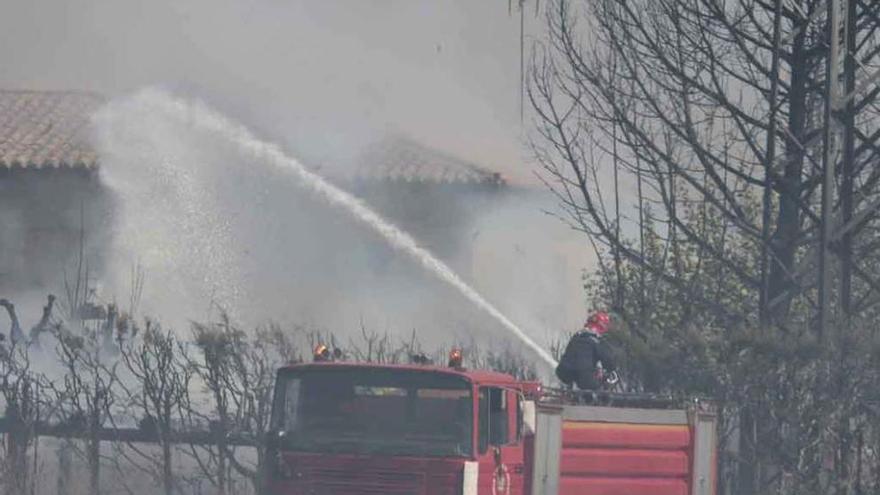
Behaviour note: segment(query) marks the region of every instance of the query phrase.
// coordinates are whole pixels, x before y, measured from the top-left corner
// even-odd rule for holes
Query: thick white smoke
[[[145,90],[121,103],[112,105],[98,117],[99,141],[110,163],[132,161],[132,155],[140,155],[139,169],[120,180],[109,177],[109,185],[125,196],[123,216],[135,214],[141,217],[137,222],[125,222],[135,229],[118,233],[121,242],[130,244],[128,252],[140,252],[148,272],[174,266],[165,303],[199,304],[198,299],[211,299],[231,308],[254,296],[244,294],[248,285],[238,282],[247,275],[239,272],[248,264],[238,264],[241,254],[230,250],[249,245],[233,238],[235,231],[229,227],[237,217],[260,209],[235,207],[243,202],[272,203],[272,185],[262,181],[264,175],[283,174],[278,179],[292,179],[297,186],[366,226],[397,251],[406,254],[489,316],[549,366],[556,365],[551,355],[466,283],[445,264],[419,245],[412,237],[381,217],[357,198],[335,186],[287,155],[277,146],[257,139],[249,131],[202,104],[186,102],[159,90]],[[245,159],[249,173],[234,175],[240,182],[219,187],[220,195],[206,193],[206,180],[218,180],[218,175],[198,173],[213,164],[204,163],[208,156],[190,141],[183,147],[173,133],[182,131],[182,126],[202,133],[203,144],[216,159],[217,146],[229,147],[222,152],[234,153]],[[179,232],[168,246],[158,242],[157,235],[169,236],[169,225]],[[263,217],[282,216],[285,212],[265,209]],[[189,262],[179,266],[178,253],[184,253]],[[159,163],[151,165],[150,156]],[[157,187],[143,187],[146,182]]]

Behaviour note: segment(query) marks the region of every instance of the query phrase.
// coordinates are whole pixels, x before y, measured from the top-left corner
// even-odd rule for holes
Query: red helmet
[[[463,359],[462,350],[458,348],[453,348],[450,352],[449,357],[448,366],[454,368],[461,368]]]
[[[584,326],[585,329],[593,332],[600,336],[604,334],[609,330],[611,322],[610,316],[607,312],[599,311],[590,316]]]

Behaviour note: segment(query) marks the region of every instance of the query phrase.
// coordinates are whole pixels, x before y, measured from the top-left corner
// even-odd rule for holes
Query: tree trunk
[[[261,446],[257,448],[257,463],[255,475],[252,479],[252,483],[254,487],[254,493],[259,494],[263,494],[265,477],[266,473],[265,472],[266,468],[265,463],[266,451],[264,447]]]
[[[69,485],[71,481],[71,447],[68,439],[61,439],[57,452],[58,464],[57,487],[57,495],[68,495],[71,493]]]
[[[173,495],[173,483],[172,460],[171,444],[167,441],[165,441],[162,446],[163,452],[163,484],[165,495]]]
[[[217,469],[218,473],[217,475],[218,485],[218,495],[227,495],[227,472],[228,470],[226,456],[226,446],[218,441],[218,465]]]
[[[11,424],[9,431],[6,435],[7,447],[7,468],[9,471],[9,476],[6,483],[6,493],[9,495],[18,495],[27,493],[28,478],[27,459],[28,431],[27,425],[21,419],[18,413],[18,409],[13,406],[7,409],[7,417]]]
[[[161,442],[162,448],[162,452],[163,486],[165,495],[173,495],[173,481],[172,458],[172,447],[170,441],[170,412],[166,411],[165,418],[164,417],[161,426],[162,434]]]
[[[89,472],[89,479],[90,493],[96,495],[100,495],[100,440],[96,430],[92,429],[91,436],[87,442],[87,453]]]
[[[756,481],[757,471],[757,464],[755,429],[755,422],[751,409],[748,405],[744,405],[740,411],[739,419],[740,423],[739,430],[739,449],[738,454],[739,458],[737,482],[734,493],[737,495],[751,495],[757,493],[757,485]]]
[[[779,210],[775,230],[772,241],[775,259],[771,260],[768,301],[783,297],[770,312],[770,319],[780,322],[785,321],[792,296],[782,296],[785,292],[794,287],[794,281],[790,278],[795,269],[795,260],[801,224],[800,201],[805,154],[801,146],[804,141],[807,112],[807,83],[810,76],[808,59],[804,45],[804,34],[799,34],[794,40],[791,67],[791,88],[790,92],[788,126],[791,134],[786,134],[786,150],[785,165],[782,177],[778,186],[779,200]]]

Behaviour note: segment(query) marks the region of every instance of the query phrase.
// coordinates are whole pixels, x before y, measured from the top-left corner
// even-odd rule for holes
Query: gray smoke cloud
[[[272,138],[316,156],[348,151],[378,129],[402,129],[416,138],[527,180],[531,173],[523,168],[519,121],[519,18],[508,14],[505,0],[478,2],[463,0],[440,2],[429,0],[365,1],[261,1],[199,0],[142,2],[134,0],[86,0],[68,3],[51,0],[10,0],[0,6],[0,86],[10,88],[95,90],[113,96],[157,84],[195,94]],[[530,24],[538,24],[531,11],[526,17]]]
[[[535,339],[543,344],[578,325],[584,306],[580,271],[592,263],[584,238],[542,211],[555,209],[555,201],[533,177],[522,141],[519,107],[519,17],[507,15],[507,1],[436,0],[265,0],[247,3],[228,0],[80,0],[7,0],[0,7],[0,89],[94,90],[119,103],[144,87],[163,87],[180,96],[204,100],[266,140],[278,143],[318,172],[334,174],[348,165],[364,145],[390,132],[399,132],[502,173],[518,187],[486,199],[465,190],[436,200],[456,207],[443,214],[461,216],[463,227],[444,261]],[[134,136],[130,141],[115,139],[103,142],[102,178],[118,207],[108,276],[102,281],[101,296],[125,306],[129,267],[140,262],[147,279],[140,312],[157,317],[186,334],[184,320],[207,318],[215,299],[249,324],[271,320],[310,324],[355,336],[361,325],[402,338],[415,328],[427,347],[475,337],[503,341],[506,335],[471,304],[361,226],[289,185],[284,177],[241,156],[230,144],[163,121],[131,121],[121,114],[119,134]],[[390,186],[377,186],[369,192],[382,214],[406,211],[413,204]],[[36,320],[46,292],[10,295],[19,300],[25,329]],[[19,228],[0,214],[5,229],[0,240],[0,263],[15,263],[3,257]],[[528,12],[527,31],[534,33],[539,22]]]
[[[242,2],[203,0],[140,2],[132,0],[87,0],[73,4],[44,0],[13,1],[0,6],[0,86],[8,88],[94,90],[114,98],[156,84],[206,101],[269,140],[280,143],[318,170],[344,166],[365,144],[390,131],[402,131],[419,140],[497,170],[514,181],[535,184],[530,166],[525,164],[519,117],[519,18],[508,15],[507,2],[435,1],[352,1],[342,2],[280,1]],[[343,257],[348,270],[334,268],[333,273],[345,273],[344,285],[367,295],[341,324],[356,324],[360,313],[371,313],[386,326],[412,320],[406,312],[427,306],[428,297],[416,297],[424,281],[407,276],[398,283],[360,277],[357,268],[388,257],[358,246],[365,241],[314,235],[308,241],[298,238],[302,250],[321,253],[330,241],[352,246],[352,255]],[[521,235],[548,240],[545,249],[558,250],[558,221],[540,214],[538,208],[553,209],[552,200],[544,199],[532,208],[521,198],[506,202],[529,214],[529,220],[506,213],[476,219],[508,237]],[[484,256],[473,277],[504,310],[526,315],[540,300],[525,284],[492,283],[511,270],[489,268],[498,256]],[[536,320],[541,328],[572,325],[580,311],[577,263],[560,279],[559,270],[540,269],[542,287],[559,287],[545,298],[568,301],[564,318]],[[324,306],[338,312],[339,278],[326,276],[305,278],[300,282],[327,288],[320,303],[302,302],[306,310]],[[307,203],[294,214],[288,207],[282,216],[322,225],[329,223]],[[406,302],[395,306],[395,318],[387,317],[389,310],[373,303],[379,293],[394,293]],[[484,252],[520,246],[509,237],[499,246],[477,247]],[[302,270],[305,262],[287,259],[273,265]],[[540,22],[530,11],[526,16],[528,33],[533,33]],[[250,256],[241,266],[252,274],[266,268],[245,268],[256,257]],[[463,260],[457,266],[468,270],[473,261]],[[532,248],[536,267],[542,250]],[[538,271],[519,264],[516,272]],[[286,304],[284,312],[303,313]],[[142,198],[141,207],[151,208]]]
[[[537,214],[551,206],[546,193],[530,189],[406,184],[381,181],[369,184],[365,194],[403,228],[411,228],[420,240],[413,240],[349,196],[301,168],[296,159],[283,155],[216,113],[169,97],[163,92],[146,92],[110,105],[97,120],[99,148],[107,163],[106,182],[121,198],[114,273],[124,275],[126,263],[139,262],[152,280],[145,299],[152,313],[181,321],[211,300],[249,322],[268,316],[311,320],[336,329],[356,328],[363,319],[370,325],[398,330],[418,329],[435,345],[450,338],[498,336],[502,326],[513,326],[491,308],[457,278],[485,285],[486,291],[530,323],[533,330],[559,326],[567,310],[563,289],[577,285],[579,274],[570,256],[575,252],[553,228],[559,223]],[[460,273],[457,277],[421,248],[433,246],[444,261]],[[427,206],[426,210],[407,222],[408,212]],[[124,283],[114,286],[112,293],[124,292]],[[270,149],[270,154],[248,151]]]

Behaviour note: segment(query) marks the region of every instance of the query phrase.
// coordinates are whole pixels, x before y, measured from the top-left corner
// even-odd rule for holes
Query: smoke
[[[291,183],[327,204],[349,215],[396,251],[409,256],[435,277],[444,282],[494,320],[552,368],[556,364],[548,352],[481,296],[445,264],[419,245],[412,237],[381,217],[355,197],[331,184],[282,152],[277,146],[258,140],[247,130],[203,106],[191,105],[157,91],[147,91],[137,95],[118,109],[111,107],[99,118],[104,155],[117,165],[114,170],[136,170],[124,181],[111,180],[110,185],[120,192],[129,213],[146,210],[142,201],[152,201],[172,206],[169,212],[161,211],[160,218],[166,222],[164,235],[158,235],[159,229],[150,229],[151,235],[136,244],[141,250],[159,250],[157,257],[167,265],[176,266],[174,274],[212,289],[221,302],[234,307],[241,305],[243,273],[235,273],[240,265],[233,248],[249,245],[248,238],[262,242],[272,237],[268,230],[254,236],[238,236],[230,218],[234,218],[234,212],[226,212],[230,197],[210,190],[212,179],[227,175],[229,161],[211,163],[184,150],[162,121],[172,119],[171,126],[182,124],[197,132],[231,145],[240,154],[239,161],[249,160],[244,174],[229,173],[238,180],[251,180],[264,174],[258,169],[268,166],[277,180]],[[133,228],[134,232],[120,232],[119,239],[137,238],[141,229],[157,223],[155,217],[137,221],[130,220],[122,223]],[[247,207],[237,210],[259,213],[247,216],[250,225],[260,216],[274,216],[275,213]],[[257,199],[246,186],[233,189],[239,200]],[[144,156],[157,155],[154,159],[123,166],[130,156]],[[139,123],[134,134],[125,133],[132,121]],[[178,252],[189,252],[183,263],[175,257]],[[160,129],[145,132],[144,123]],[[278,264],[265,259],[262,265],[274,267]],[[124,143],[122,153],[116,149],[117,143]],[[153,162],[159,163],[157,170],[149,164]],[[264,188],[266,183],[251,183]],[[199,177],[199,170],[209,169]]]
[[[523,163],[519,115],[519,18],[508,15],[506,2],[406,0],[389,2],[231,1],[186,0],[180,1],[88,0],[71,5],[45,0],[5,2],[0,17],[0,87],[41,89],[87,88],[114,98],[154,84],[207,101],[269,141],[277,142],[322,173],[333,166],[344,169],[361,147],[392,130],[403,130],[416,139],[484,165],[522,182],[530,181],[531,167]],[[311,323],[334,329],[357,329],[363,322],[372,329],[407,333],[415,327],[430,344],[487,333],[485,319],[452,292],[389,251],[376,236],[304,195],[292,193],[287,183],[253,166],[229,145],[163,121],[137,123],[168,146],[164,162],[121,141],[106,146],[101,175],[126,202],[124,218],[118,218],[112,276],[100,292],[124,305],[128,298],[132,265],[140,264],[147,278],[140,312],[176,321],[207,318],[216,302],[248,321],[278,320]],[[444,258],[517,322],[524,322],[535,339],[548,340],[575,324],[581,312],[580,262],[566,266],[565,273],[538,261],[544,253],[555,257],[549,232],[561,229],[556,220],[531,210],[528,216],[469,208],[475,219],[480,260]],[[552,209],[552,201],[519,198],[506,201],[521,213],[535,205]],[[518,236],[529,236],[528,260],[507,251],[523,244]],[[170,167],[172,159],[182,164],[209,163],[216,167]],[[527,35],[541,22],[526,14]],[[195,205],[182,219],[177,213],[185,204]],[[29,312],[37,315],[42,294]],[[564,299],[565,310],[551,310]]]
[[[111,223],[110,199],[104,190],[98,186],[96,178],[74,170],[60,169],[51,171],[34,170],[0,171],[0,298],[12,299],[23,316],[39,315],[48,289],[60,296],[66,279],[72,282],[76,277],[77,265],[82,251],[81,268],[93,275],[102,269],[102,248],[107,242],[105,226]]]
[[[539,337],[543,342],[549,342],[580,327],[585,316],[584,311],[590,304],[585,300],[583,288],[585,270],[595,263],[594,254],[585,236],[557,217],[557,198],[547,190],[536,188],[518,188],[514,187],[475,213],[471,237],[476,257],[479,261],[472,276],[478,290],[497,302],[500,309],[512,319],[528,328],[541,330]]]
[[[400,129],[422,141],[496,168],[510,176],[530,178],[530,171],[522,166],[519,112],[519,18],[508,15],[506,1],[474,2],[469,0],[317,1],[308,0],[239,2],[228,0],[163,0],[147,2],[132,0],[83,0],[73,4],[47,0],[10,0],[0,7],[0,86],[10,88],[95,90],[114,98],[157,83],[205,100],[276,142],[281,142],[309,158],[349,152],[378,130]],[[529,11],[527,29],[541,23]]]
[[[452,274],[443,282],[423,269],[421,263],[443,268],[430,260],[417,262],[396,252],[383,239],[394,231],[378,232],[296,186],[290,171],[265,164],[238,145],[150,107],[149,99],[126,97],[142,87],[159,86],[208,102],[268,141],[278,142],[320,173],[344,171],[365,144],[399,129],[418,140],[498,171],[515,182],[535,185],[523,156],[519,107],[519,18],[507,16],[507,2],[413,0],[340,2],[302,0],[243,2],[227,0],[86,0],[79,2],[12,0],[0,7],[0,88],[83,89],[102,93],[115,101],[96,119],[103,180],[118,206],[110,226],[113,230],[98,299],[128,308],[134,266],[146,276],[138,314],[159,318],[164,325],[185,333],[189,320],[205,320],[223,308],[245,327],[271,320],[317,326],[352,336],[361,326],[402,337],[415,328],[426,349],[472,338],[510,343],[505,327],[467,299],[479,300]],[[528,337],[543,344],[574,325],[582,312],[580,269],[589,263],[568,258],[568,245],[581,254],[580,238],[539,211],[554,208],[552,198],[516,189],[490,200],[448,196],[463,209],[462,222],[471,226],[461,241],[469,255],[443,257],[468,282],[527,332]],[[1,215],[0,268],[11,265],[2,256],[21,244],[12,227],[24,220]],[[36,320],[46,292],[8,294],[11,298],[31,300],[19,314],[26,329]],[[62,270],[55,266],[40,286],[57,293]],[[69,207],[62,218],[66,230],[79,228],[78,209]],[[90,236],[89,257],[105,243]],[[393,199],[394,207],[405,209],[412,205]],[[527,30],[539,22],[527,15]]]

